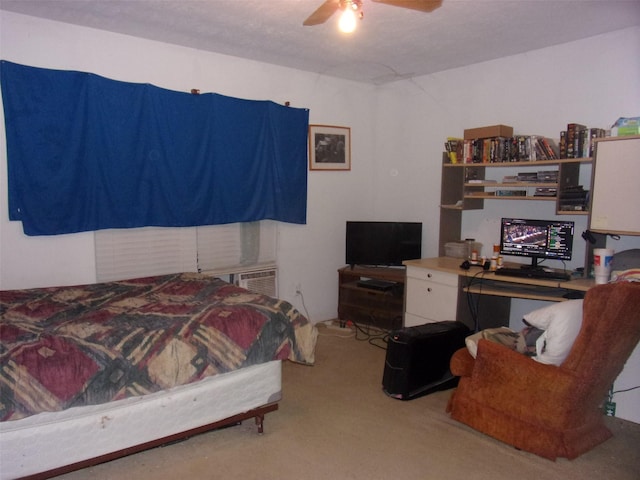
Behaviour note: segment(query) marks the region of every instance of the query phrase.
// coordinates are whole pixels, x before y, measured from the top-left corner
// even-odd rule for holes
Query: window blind
[[[95,231],[96,277],[99,282],[158,275],[197,270],[197,248],[195,227],[187,228],[175,228],[146,227],[133,229],[116,229]]]
[[[218,274],[238,273],[260,264],[269,263],[273,264],[276,260],[277,224],[274,220],[223,225],[180,228],[149,227],[130,229],[116,229],[95,231],[96,279],[100,282],[191,271],[207,271]]]
[[[226,225],[202,226],[197,227],[198,270],[203,271],[210,271],[216,273],[235,273],[243,271],[249,266],[276,262],[277,228],[277,222],[264,220],[259,222],[251,222],[230,224]]]

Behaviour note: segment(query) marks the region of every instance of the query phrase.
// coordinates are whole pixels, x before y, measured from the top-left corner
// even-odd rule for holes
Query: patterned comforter
[[[308,364],[313,364],[317,331],[311,323],[287,302],[247,291],[217,278],[194,273],[177,274],[82,286],[0,291],[0,421],[14,420],[45,411],[57,411],[76,406],[100,404],[127,397],[142,395],[197,381],[202,378],[277,359],[285,359]]]

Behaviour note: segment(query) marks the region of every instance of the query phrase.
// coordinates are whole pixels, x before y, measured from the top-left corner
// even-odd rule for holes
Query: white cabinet
[[[405,289],[405,303],[404,326],[407,327],[440,321],[456,320],[456,313],[458,294],[458,275],[431,269],[407,265]]]
[[[631,137],[611,137],[597,141],[593,178],[590,223],[590,230],[600,233],[610,233],[624,235],[640,235],[640,177],[640,136]]]

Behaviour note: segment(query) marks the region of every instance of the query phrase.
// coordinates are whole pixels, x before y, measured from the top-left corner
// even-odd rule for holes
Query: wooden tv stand
[[[342,324],[351,321],[357,324],[362,324],[374,326],[385,329],[396,329],[402,327],[403,319],[405,271],[405,267],[374,267],[346,266],[338,270],[339,276],[339,287],[338,318]],[[392,289],[382,291],[359,286],[358,282],[365,279],[383,280],[396,283]]]

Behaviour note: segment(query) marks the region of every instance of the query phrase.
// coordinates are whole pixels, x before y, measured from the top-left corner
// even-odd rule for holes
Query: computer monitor
[[[575,225],[573,221],[545,220],[509,218],[502,218],[500,238],[500,255],[511,255],[531,258],[531,264],[521,267],[526,268],[537,269],[539,260],[549,259],[562,260],[571,260]]]

